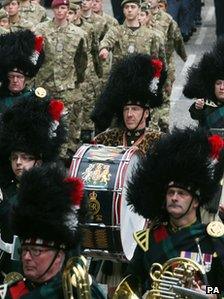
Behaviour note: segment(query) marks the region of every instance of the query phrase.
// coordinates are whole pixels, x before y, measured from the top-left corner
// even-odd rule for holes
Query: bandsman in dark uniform
[[[178,284],[183,290],[182,297],[188,291],[196,292],[191,294],[192,298],[197,298],[197,292],[205,294],[206,286],[217,287],[217,293],[208,298],[221,298],[224,290],[224,280],[223,276],[224,266],[223,252],[224,248],[224,227],[222,222],[212,222],[208,225],[201,224],[198,208],[212,201],[223,173],[223,159],[221,154],[216,162],[212,159],[216,145],[205,132],[187,128],[183,130],[175,129],[172,133],[162,136],[158,143],[154,146],[153,150],[148,152],[147,157],[138,168],[128,187],[128,200],[136,212],[151,221],[149,227],[133,234],[138,245],[128,268],[128,273],[135,275],[140,279],[141,295],[147,290],[152,290],[151,278],[157,276],[159,285],[161,280],[164,284],[164,290],[160,290],[161,299],[164,295],[163,291],[170,287],[169,292],[176,292],[173,285],[159,267],[156,275],[151,267],[155,263],[162,265],[166,262],[171,264],[170,271],[174,273],[173,280],[177,277],[174,270],[177,264],[183,269],[187,262],[197,262],[195,277],[191,266],[190,277],[192,284],[187,285],[183,282],[187,277],[187,267],[182,279],[180,274]],[[172,263],[171,258],[182,258],[182,263],[176,262]]]
[[[42,47],[43,41],[40,37],[36,36],[29,30],[22,31],[19,31],[0,36],[0,84],[1,82],[0,91],[0,113],[2,113],[8,108],[16,103],[26,99],[32,98],[35,92],[35,89],[29,87],[29,80],[36,75],[44,60],[44,53]],[[44,93],[43,96],[46,96],[46,92],[42,89]]]
[[[85,258],[80,256],[80,235],[79,221],[82,214],[81,203],[82,202],[83,184],[81,180],[77,178],[67,178],[65,170],[56,164],[44,165],[46,166],[37,167],[25,173],[21,180],[20,190],[18,196],[18,204],[13,211],[12,220],[12,226],[15,233],[19,236],[21,243],[20,254],[22,263],[24,278],[20,278],[13,279],[9,274],[6,278],[8,285],[8,290],[6,298],[31,299],[58,299],[71,297],[78,298],[83,295],[95,298],[99,298],[103,299],[102,293],[94,282],[91,283],[87,272],[87,268]],[[67,262],[70,250],[76,255]]]
[[[160,137],[161,133],[151,130],[147,127],[150,114],[150,107],[162,104],[162,94],[161,92],[164,80],[164,70],[161,61],[153,60],[149,55],[139,54],[134,54],[125,58],[113,68],[108,81],[106,87],[96,105],[92,115],[96,125],[99,129],[108,129],[94,137],[94,143],[101,144],[108,146],[125,146],[123,147],[137,146],[144,154]],[[126,268],[127,263],[104,261],[102,264],[98,263],[93,271],[97,277],[98,281],[107,285],[109,299]],[[156,72],[158,76],[156,80],[155,76]],[[92,270],[94,264],[92,262]]]
[[[199,126],[204,127],[208,130],[211,129],[222,129],[224,126],[223,116],[224,110],[224,59],[222,54],[224,50],[224,43],[221,39],[215,46],[212,51],[205,53],[199,63],[191,68],[188,73],[187,77],[187,81],[183,91],[185,96],[189,98],[196,98],[197,100],[191,106],[189,110],[191,117],[199,122]]]
[[[136,145],[145,153],[152,143],[159,138],[161,133],[153,131],[147,128],[150,114],[149,108],[161,105],[162,101],[162,88],[164,81],[164,67],[162,61],[152,59],[148,54],[132,54],[114,66],[107,83],[106,87],[98,101],[92,114],[92,118],[95,122],[96,127],[100,130],[107,130],[95,136],[94,143],[103,144],[107,146],[129,146]]]
[[[0,187],[2,192],[3,198],[0,204],[0,224],[1,236],[4,242],[12,242],[13,235],[10,228],[11,214],[12,208],[18,201],[17,195],[20,187],[20,181],[22,174],[26,171],[43,163],[57,160],[61,146],[65,141],[66,132],[65,127],[62,121],[63,107],[63,102],[56,100],[45,100],[33,95],[33,99],[26,99],[10,108],[1,116],[0,133]],[[0,266],[3,276],[8,272],[17,269],[20,265],[11,261],[9,254],[4,253],[0,262]]]

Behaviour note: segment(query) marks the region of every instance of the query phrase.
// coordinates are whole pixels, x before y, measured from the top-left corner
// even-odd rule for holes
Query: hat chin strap
[[[169,212],[170,217],[171,217],[176,220],[178,220],[184,217],[189,211],[194,199],[193,195],[190,203],[187,209],[184,213],[177,217],[171,216],[171,215]]]
[[[44,272],[43,274],[42,274],[37,278],[38,280],[44,276],[50,269],[54,263],[58,255],[60,250],[57,250],[54,257],[53,258],[51,262],[47,268]]]

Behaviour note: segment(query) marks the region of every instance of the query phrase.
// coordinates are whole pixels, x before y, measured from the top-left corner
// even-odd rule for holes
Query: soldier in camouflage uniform
[[[69,4],[68,0],[54,0],[52,3],[52,7],[54,15],[54,19],[39,24],[35,29],[36,34],[43,35],[44,39],[45,60],[42,67],[35,78],[35,82],[36,86],[42,86],[53,96],[61,99],[64,103],[67,113],[66,117],[68,129],[69,130],[68,143],[64,149],[61,156],[68,157],[67,149],[74,153],[75,151],[80,139],[82,112],[82,96],[80,91],[79,84],[84,80],[86,65],[87,67],[87,52],[85,34],[80,28],[68,22],[67,17],[69,9]]]
[[[185,62],[187,58],[187,56],[183,39],[179,28],[177,23],[174,19],[172,20],[173,24],[173,33],[174,31],[173,40],[173,50],[171,47],[170,51],[171,53],[170,58],[168,62],[168,78],[170,85],[170,92],[168,93],[171,93],[171,89],[174,81],[175,81],[175,76],[174,57],[174,50],[178,54],[181,59]],[[165,0],[159,0],[159,8],[165,12],[166,12],[167,8],[167,1]],[[161,9],[161,4],[163,4],[163,5]]]
[[[4,8],[7,12],[9,16],[9,26],[10,32],[14,32],[20,30],[26,29],[33,30],[33,24],[30,22],[22,18],[19,12],[20,7],[20,3],[19,0],[4,0],[2,4]]]
[[[103,38],[108,28],[107,24],[103,17],[94,13],[92,9],[93,1],[94,0],[83,0],[81,4],[81,6],[82,18],[94,26],[94,28],[98,42],[100,42]]]
[[[60,165],[54,164],[41,166],[26,172],[21,180],[18,198],[18,204],[15,209],[12,218],[12,225],[14,233],[19,236],[21,243],[21,247],[19,248],[25,279],[21,275],[7,276],[8,288],[6,299],[20,298],[21,299],[59,299],[71,297],[74,298],[79,298],[78,294],[84,294],[90,298],[97,299],[105,299],[97,285],[89,277],[84,257],[80,256],[80,241],[81,229],[78,224],[81,217],[85,218],[81,207],[83,188],[83,184],[79,178],[66,178],[66,171]],[[71,290],[64,287],[71,283],[71,276],[66,275],[72,271],[78,282],[76,287],[72,286]],[[74,254],[72,259],[68,259],[71,252]],[[63,267],[69,264],[67,272]],[[84,277],[81,283],[80,282],[80,277]]]
[[[103,11],[103,0],[93,0],[93,12],[103,17],[107,23],[108,28],[110,28],[114,26],[118,26],[118,21],[113,17]],[[108,78],[110,70],[111,70],[112,60],[112,58],[113,60],[112,53],[111,54],[106,61],[102,61],[103,71],[103,84],[104,86]]]
[[[31,3],[30,0],[21,0],[20,5],[20,13],[21,17],[30,22],[33,23],[34,26],[38,25],[39,23],[47,20],[47,16],[46,9],[39,4],[37,3]]]
[[[81,85],[81,89],[83,98],[82,105],[83,110],[82,112],[81,135],[81,141],[84,143],[89,143],[93,137],[94,131],[94,123],[91,121],[90,116],[92,110],[95,104],[95,99],[99,96],[101,84],[100,83],[100,77],[102,74],[102,66],[99,60],[99,55],[98,44],[92,24],[85,21],[81,16],[81,0],[73,0],[70,4],[70,8],[68,18],[74,24],[84,30],[86,36],[87,44],[87,49],[88,61],[87,68],[85,74],[85,81]]]
[[[4,9],[0,9],[0,34],[8,33],[9,31],[9,18],[8,14]]]
[[[161,131],[167,132],[169,128],[169,120],[170,102],[169,100],[172,88],[172,85],[175,78],[174,75],[174,63],[173,61],[174,49],[185,62],[187,58],[182,37],[179,29],[177,24],[170,15],[163,11],[159,9],[159,0],[149,0],[151,12],[153,16],[152,23],[152,28],[155,28],[160,31],[164,33],[165,39],[166,59],[168,67],[168,75],[164,90],[165,94],[165,100],[162,108],[156,109],[152,112],[151,119],[151,124],[154,129],[163,130]]]
[[[152,21],[152,15],[150,10],[150,6],[148,3],[144,2],[141,4],[140,11],[138,19],[141,25],[142,26],[146,26],[149,30],[155,34],[160,41],[164,48],[165,50],[165,37],[164,33],[160,30],[156,29],[158,28],[153,28]]]
[[[125,17],[125,21],[123,25],[118,26],[110,28],[103,39],[100,44],[100,56],[102,60],[107,59],[110,51],[113,51],[113,63],[122,58],[128,54],[135,53],[144,53],[152,55],[154,57],[161,58],[165,63],[165,50],[161,42],[155,34],[147,28],[139,25],[138,16],[140,9],[140,0],[124,0],[122,3]]]
[[[106,19],[101,16],[100,15],[93,12],[93,0],[83,0],[81,5],[82,17],[85,20],[89,23],[92,24],[94,29],[98,44],[103,39],[107,31],[108,31],[109,25],[106,20]],[[101,78],[102,76],[100,90],[102,86],[107,78],[110,70],[110,63],[111,57],[108,57],[107,61],[105,62],[101,62],[101,69],[102,73]]]
[[[103,11],[103,0],[93,0],[93,12],[103,17],[106,21],[110,28],[112,26],[116,26],[118,25],[118,21],[115,18],[108,14]]]

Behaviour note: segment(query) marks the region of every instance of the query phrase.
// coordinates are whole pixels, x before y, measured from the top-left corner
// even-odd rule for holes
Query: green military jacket
[[[47,16],[46,9],[40,5],[38,4],[31,3],[27,6],[22,5],[22,2],[20,5],[20,16],[31,23],[35,26],[42,22],[46,21],[48,19]]]
[[[184,44],[182,36],[179,28],[178,25],[172,17],[167,13],[159,10],[159,11],[153,14],[152,27],[164,33],[165,38],[165,42],[167,57],[167,62],[169,63],[170,58],[175,50],[180,57],[181,57],[183,61],[185,61],[187,56],[186,53]]]
[[[17,94],[9,94],[4,96],[0,96],[0,114],[4,113],[6,109],[10,108],[11,107],[15,104],[19,102],[24,100],[25,99],[29,99],[30,97],[34,92],[34,90],[25,88],[21,93]]]
[[[102,75],[102,69],[101,63],[99,59],[99,42],[97,39],[94,27],[91,23],[88,22],[83,19],[81,19],[81,23],[77,25],[78,24],[74,24],[84,30],[86,35],[87,47],[88,62],[86,71],[85,78],[87,82],[93,79],[93,82],[95,76],[101,77]]]
[[[33,23],[30,22],[25,19],[23,19],[20,15],[18,21],[14,22],[10,22],[10,32],[15,32],[19,30],[30,29],[28,30],[33,30]]]
[[[115,60],[118,60],[129,54],[134,53],[145,53],[153,56],[157,58],[161,58],[164,61],[166,61],[164,48],[161,44],[161,41],[156,34],[155,34],[145,26],[141,26],[133,30],[124,23],[123,25],[111,27],[100,44],[100,50],[104,48],[113,51],[114,56]]]
[[[54,95],[59,92],[74,89],[76,83],[83,82],[85,75],[85,71],[87,64],[87,49],[85,35],[84,31],[75,25],[67,23],[65,26],[58,26],[51,20],[39,24],[35,29],[35,33],[44,36],[44,42],[45,60],[35,79],[36,86],[41,86],[43,87]]]
[[[106,21],[108,25],[108,27],[114,26],[118,26],[119,24],[117,20],[115,18],[108,14],[104,12],[101,12],[103,13],[99,15],[104,18]]]
[[[137,246],[133,257],[128,267],[127,273],[134,275],[140,278],[143,294],[146,290],[151,289],[152,282],[148,273],[154,263],[159,263],[162,265],[169,260],[176,257],[189,258],[197,263],[201,264],[200,259],[202,258],[209,285],[215,287],[219,288],[220,293],[224,294],[224,279],[223,275],[224,267],[224,259],[223,255],[224,249],[224,237],[212,237],[208,232],[205,225],[198,221],[189,226],[181,228],[175,228],[166,222],[157,224],[146,229],[135,233],[134,237],[137,242]],[[202,255],[199,254],[199,250],[195,240],[198,240]]]
[[[106,20],[101,16],[94,13],[93,12],[89,18],[81,17],[87,22],[93,25],[96,38],[99,43],[103,38],[108,29],[108,26]]]

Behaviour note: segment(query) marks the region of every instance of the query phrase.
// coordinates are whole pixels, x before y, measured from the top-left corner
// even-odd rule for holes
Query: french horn
[[[143,297],[146,299],[193,299],[203,299],[210,298],[206,295],[198,292],[193,289],[195,278],[200,276],[201,280],[206,275],[204,267],[191,259],[177,257],[179,258],[172,258],[162,265],[158,263],[154,263],[151,268],[149,274],[152,281],[151,289],[145,293]],[[114,294],[113,299],[130,299],[143,298],[139,293],[139,284],[137,288],[137,282],[136,277],[131,279],[130,275],[119,284]]]
[[[186,258],[173,258],[169,260],[163,265],[156,263],[153,264],[150,270],[150,276],[152,280],[151,290],[147,294],[147,299],[157,299],[159,298],[164,299],[181,298],[179,299],[198,298],[209,298],[206,295],[196,292],[193,288],[196,277],[201,276],[201,280],[205,275],[205,271],[203,266],[196,262],[190,259]]]

